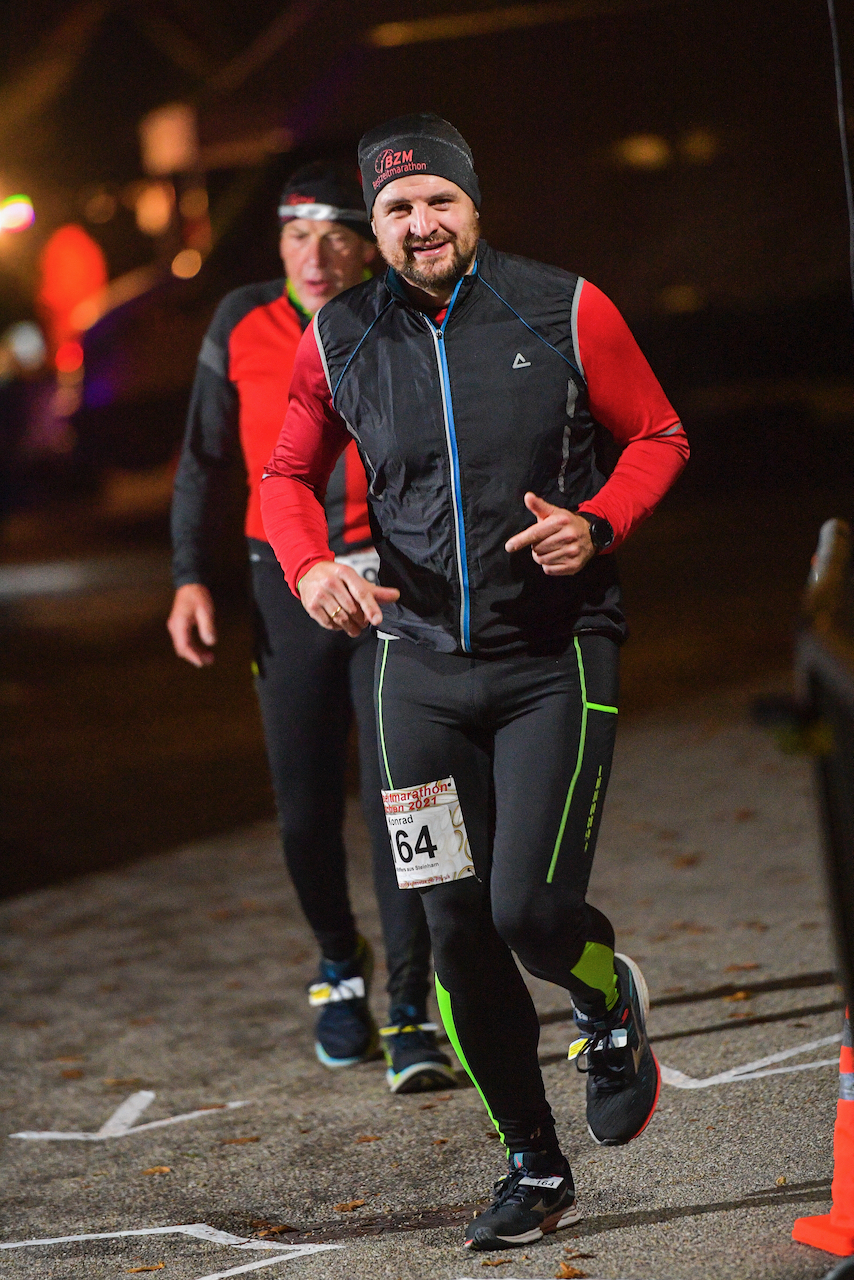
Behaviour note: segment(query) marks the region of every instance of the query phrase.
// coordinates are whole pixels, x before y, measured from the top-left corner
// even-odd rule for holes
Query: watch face
[[[612,543],[614,539],[613,529],[608,521],[600,517],[594,517],[591,519],[588,517],[590,525],[591,539],[594,547],[598,552],[607,549]]]

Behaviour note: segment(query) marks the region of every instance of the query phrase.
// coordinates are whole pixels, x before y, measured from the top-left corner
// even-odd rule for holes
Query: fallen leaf
[[[255,1143],[260,1141],[260,1136],[243,1136],[241,1137],[230,1138],[221,1140],[221,1145],[242,1145],[250,1143]]]
[[[55,1059],[56,1062],[63,1063],[80,1063],[85,1061],[85,1058],[81,1056],[60,1056]]]
[[[786,1176],[782,1175],[776,1179],[775,1185],[779,1187],[785,1186],[787,1184],[787,1180]]]
[[[360,1135],[355,1140],[356,1143],[369,1143],[381,1140],[380,1135]]]
[[[583,1280],[588,1274],[570,1265],[565,1262],[561,1262],[555,1274],[556,1280]]]
[[[277,1226],[272,1226],[260,1231],[257,1233],[259,1238],[265,1238],[289,1232],[294,1232],[300,1229],[289,1224],[284,1224]]]
[[[581,1252],[573,1250],[572,1246],[566,1246],[564,1250],[567,1254],[570,1261],[574,1260],[591,1259],[597,1257],[594,1254]]]
[[[156,1022],[156,1018],[152,1016],[146,1016],[144,1017],[137,1017],[129,1019],[130,1025],[139,1027],[150,1026]]]
[[[707,1131],[711,1131],[715,1129],[713,1125],[707,1125],[706,1128]]]
[[[728,973],[743,972],[757,970],[763,967],[759,964],[754,962],[752,963],[737,963],[731,964],[725,967],[724,972]]]
[[[689,868],[698,865],[701,860],[701,856],[697,854],[686,854],[680,855],[673,859],[672,864],[674,868],[681,869]]]
[[[449,1142],[449,1138],[438,1138],[433,1141],[432,1145],[443,1145]]]
[[[142,1265],[126,1269],[126,1273],[132,1273],[151,1272],[166,1268],[165,1267],[165,1263],[161,1261],[156,1264],[148,1265]]]
[[[154,1175],[167,1174],[172,1171],[171,1167],[163,1165],[159,1165],[148,1168],[142,1171],[142,1175]]]
[[[334,1210],[340,1212],[351,1212],[357,1208],[361,1207],[367,1202],[363,1199],[356,1199],[345,1202],[332,1206]]]
[[[437,1103],[433,1102],[429,1102],[420,1105],[419,1108],[421,1110],[425,1110],[434,1109]]]
[[[744,990],[739,990],[727,996],[723,997],[724,1001],[732,1003],[746,1001],[752,999],[752,994]]]
[[[62,1078],[70,1080],[75,1079],[79,1079],[84,1076],[84,1072],[79,1069],[66,1069],[61,1072]]]
[[[227,1104],[221,1104],[209,1104],[196,1109],[200,1111],[211,1111],[223,1109],[227,1109]]]
[[[741,822],[749,821],[756,818],[757,814],[756,810],[749,808],[739,808],[734,815],[736,821]]]
[[[452,1095],[448,1094],[442,1095],[436,1095],[435,1101],[442,1102],[450,1100]]]
[[[507,1264],[512,1260],[508,1258],[493,1259],[495,1260],[485,1259],[481,1260],[481,1266],[486,1267],[495,1267]]]

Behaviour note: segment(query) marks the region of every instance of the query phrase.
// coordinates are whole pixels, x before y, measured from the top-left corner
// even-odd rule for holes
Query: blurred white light
[[[0,202],[0,231],[9,232],[15,232],[25,230],[33,224],[35,217],[32,203],[28,196],[21,194],[16,194],[8,197]]]
[[[181,279],[189,279],[197,275],[202,265],[202,256],[196,249],[183,249],[172,260],[171,268],[173,275]]]
[[[19,365],[26,370],[33,371],[41,367],[46,359],[46,344],[40,328],[34,322],[24,321],[13,325],[0,337],[0,344],[8,347]]]

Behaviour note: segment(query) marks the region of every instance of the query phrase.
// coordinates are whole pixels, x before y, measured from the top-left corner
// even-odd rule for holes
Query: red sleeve
[[[337,460],[351,438],[341,418],[333,408],[330,391],[313,321],[304,334],[297,350],[290,387],[288,409],[276,446],[262,478],[260,490],[262,516],[266,535],[278,558],[289,586],[296,596],[299,581],[314,564],[335,559],[328,545],[328,531],[323,502],[329,478]]]
[[[576,314],[576,348],[588,388],[590,409],[593,416],[624,448],[613,472],[597,495],[578,508],[607,519],[615,531],[614,549],[652,512],[683,469],[689,455],[688,441],[681,423],[617,308],[601,291],[587,281],[581,281]]]

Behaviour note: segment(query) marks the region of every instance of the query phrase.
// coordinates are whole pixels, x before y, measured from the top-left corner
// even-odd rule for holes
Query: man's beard
[[[411,284],[428,292],[452,288],[469,270],[477,248],[477,233],[472,231],[462,241],[456,236],[445,234],[443,238],[434,235],[423,239],[407,236],[402,245],[402,263],[392,263],[396,270]],[[419,264],[413,248],[448,243],[452,245],[452,257],[450,262],[432,270]]]

